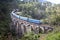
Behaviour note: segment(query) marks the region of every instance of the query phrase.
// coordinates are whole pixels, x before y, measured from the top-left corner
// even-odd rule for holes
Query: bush
[[[56,32],[58,33],[51,34],[46,37],[46,40],[60,40],[60,32]]]
[[[23,40],[39,40],[37,39],[41,36],[39,34],[29,33],[27,34],[26,34],[20,39]]]

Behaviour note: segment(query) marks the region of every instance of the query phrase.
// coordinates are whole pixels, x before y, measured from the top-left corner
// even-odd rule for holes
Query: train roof
[[[17,14],[12,12],[12,14],[18,18],[20,18],[22,20],[28,21],[29,22],[39,24],[43,22],[40,20],[30,18],[17,15]]]

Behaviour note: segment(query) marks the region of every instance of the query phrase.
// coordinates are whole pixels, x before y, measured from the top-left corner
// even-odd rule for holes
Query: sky
[[[46,0],[48,1],[56,4],[60,4],[60,0]]]
[[[60,0],[39,0],[42,1],[48,1],[56,4],[60,4]],[[24,0],[20,0],[22,1]]]

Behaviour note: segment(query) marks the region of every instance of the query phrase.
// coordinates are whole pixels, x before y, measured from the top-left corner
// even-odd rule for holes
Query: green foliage
[[[59,12],[60,8],[60,5],[59,7],[60,3],[59,5],[58,4],[50,7],[48,7],[46,8],[47,20],[49,24],[58,25],[60,21],[59,22],[60,18],[60,10]]]
[[[39,34],[29,33],[27,34],[26,34],[20,39],[23,40],[38,40],[40,36]]]
[[[40,3],[35,2],[31,2],[31,3],[20,4],[19,7],[21,13],[19,13],[19,15],[32,18],[37,19],[43,19],[43,22],[46,23],[52,24],[55,25],[59,24],[60,20],[59,22],[60,19],[60,15],[59,17],[60,13],[59,9],[60,11],[60,5],[59,7],[60,4],[54,5],[52,7],[52,3],[48,2],[44,2],[43,5]],[[46,6],[46,4],[47,4],[47,5]]]
[[[8,9],[9,9],[7,5],[9,5],[5,2],[7,1],[3,1],[1,2],[0,3],[0,10],[1,8],[0,13],[0,32],[1,34],[7,32],[7,31],[9,24],[10,20],[8,19],[10,18]],[[8,16],[8,17],[7,18],[7,16]]]
[[[12,2],[14,1],[15,4],[15,1],[13,0],[4,0],[0,0],[0,34],[1,38],[3,34],[4,38],[5,37],[6,36],[8,32],[10,32],[10,28],[9,30],[11,21],[10,14],[13,7],[12,6]],[[3,38],[1,39],[3,40]],[[4,40],[5,40],[6,39],[4,39]],[[4,35],[5,35],[5,36],[4,36]]]
[[[60,40],[60,32],[56,32],[58,33],[49,34],[46,38],[46,40]]]
[[[34,18],[37,19],[41,19],[46,17],[45,12],[44,14],[45,10],[44,12],[45,9],[46,8],[39,3],[33,2],[30,3],[20,4],[19,7],[21,13],[22,11],[22,16]],[[43,12],[40,12],[41,11]],[[27,15],[28,15],[29,16],[27,16]]]

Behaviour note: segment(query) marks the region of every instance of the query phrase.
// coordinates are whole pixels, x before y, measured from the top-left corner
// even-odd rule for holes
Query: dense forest
[[[59,12],[60,14],[59,9],[60,11],[60,4],[53,4],[50,2],[42,2],[44,3],[36,2],[31,2],[29,3],[22,3],[17,6],[19,6],[19,10],[20,10],[17,14],[21,15],[19,16],[24,16],[30,18],[42,20],[45,22],[50,23],[48,24],[58,25],[60,23],[59,19],[60,20],[59,14],[60,16]]]
[[[12,34],[10,31],[10,25],[12,21],[11,22],[11,18],[10,14],[13,9],[17,9],[18,7],[19,11],[20,12],[17,12],[18,15],[30,18],[41,20],[43,21],[43,24],[47,24],[53,26],[54,28],[55,29],[51,32],[49,32],[46,36],[48,37],[45,37],[45,40],[60,40],[60,4],[52,4],[51,2],[47,2],[47,1],[42,3],[38,2],[28,2],[26,3],[22,1],[17,1],[19,0],[15,1],[17,0],[0,0],[0,40],[9,40],[7,39],[8,33]],[[30,33],[29,34],[25,34],[21,39],[22,40],[38,40],[39,36],[40,38],[41,33],[37,35],[38,34]],[[12,36],[14,39],[17,38],[12,35]]]
[[[16,4],[16,1],[14,0],[0,0],[0,40],[7,40],[7,36],[10,31],[10,27],[11,19],[10,14],[13,9],[13,8],[17,8],[15,7],[13,7],[16,6],[15,2]],[[15,5],[13,6],[13,4]]]
[[[54,26],[54,29],[52,33],[49,33],[45,36],[48,36],[43,39],[46,40],[60,40],[59,38],[59,34],[60,28],[59,30],[60,26],[60,10],[59,12],[60,8],[60,4],[54,4],[50,2],[46,2],[48,1],[42,3],[38,2],[33,2],[21,3],[17,6],[19,6],[19,12],[17,12],[18,15],[30,18],[41,20],[43,21],[43,24],[47,24],[52,26],[53,28]]]

